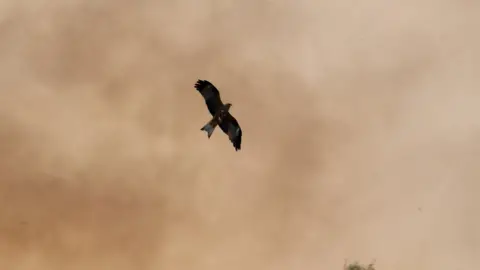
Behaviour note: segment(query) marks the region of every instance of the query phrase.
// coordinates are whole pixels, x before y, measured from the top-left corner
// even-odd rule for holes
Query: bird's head
[[[232,106],[232,104],[230,103],[226,103],[225,106],[226,110],[228,111]]]

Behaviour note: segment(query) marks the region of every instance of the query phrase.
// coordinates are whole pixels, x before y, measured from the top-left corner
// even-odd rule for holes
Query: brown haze
[[[480,5],[476,1],[416,0],[261,1],[195,0],[166,1],[2,0],[0,7],[0,270],[140,269],[225,270],[229,269],[340,270],[345,260],[376,261],[378,269],[475,270],[480,251],[480,114]],[[211,80],[220,89],[223,100],[233,103],[232,111],[244,130],[242,150],[236,153],[226,136],[217,129],[210,140],[199,130],[210,118],[201,96],[192,87],[198,78]]]

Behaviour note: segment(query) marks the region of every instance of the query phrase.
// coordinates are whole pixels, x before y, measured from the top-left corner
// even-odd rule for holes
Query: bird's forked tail
[[[210,138],[215,128],[215,126],[213,126],[210,122],[208,123],[201,128],[202,131],[206,131],[207,133],[208,138]]]

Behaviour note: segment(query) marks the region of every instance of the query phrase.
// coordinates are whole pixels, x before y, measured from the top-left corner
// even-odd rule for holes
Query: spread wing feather
[[[203,97],[207,106],[208,110],[213,117],[218,110],[218,109],[222,107],[223,106],[223,102],[221,101],[220,94],[218,90],[213,84],[206,80],[198,80],[195,85],[195,87],[200,93]]]
[[[237,151],[241,149],[242,137],[242,131],[236,119],[229,113],[223,120],[219,125],[222,130],[225,134],[227,134],[235,149]]]

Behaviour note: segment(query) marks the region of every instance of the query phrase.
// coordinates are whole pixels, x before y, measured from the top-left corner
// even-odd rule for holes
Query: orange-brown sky
[[[396,0],[392,1],[252,1],[203,0],[153,1],[18,0],[0,3],[0,270],[151,270],[225,270],[304,270],[341,269],[345,260],[376,261],[379,270],[407,269],[430,270],[475,269],[480,251],[480,134],[480,17],[480,5],[473,1]],[[200,129],[210,118],[202,98],[192,86],[197,79],[208,79],[220,89],[223,101],[234,103],[231,111],[239,121],[244,133],[242,150],[236,153],[225,135],[217,128],[210,141]]]

